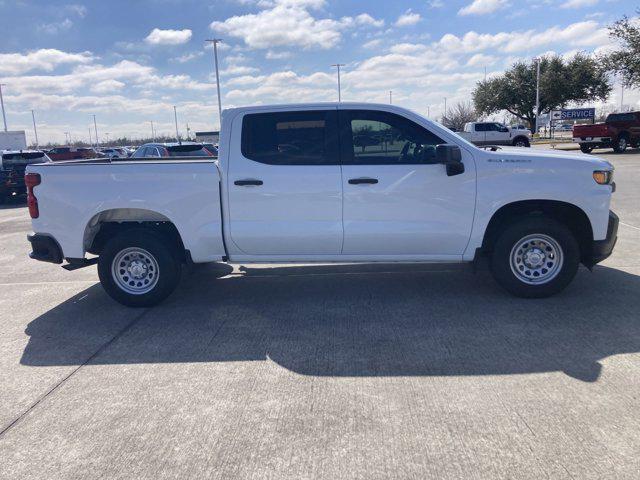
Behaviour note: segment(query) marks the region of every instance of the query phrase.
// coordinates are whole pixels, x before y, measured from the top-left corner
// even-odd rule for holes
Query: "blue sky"
[[[476,81],[501,72],[514,61],[552,52],[569,56],[578,51],[604,51],[613,47],[605,26],[625,14],[633,17],[639,2],[628,0],[496,0],[422,1],[254,0],[152,0],[66,1],[0,0],[0,19],[16,28],[3,28],[0,49],[0,83],[4,83],[5,104],[10,129],[25,129],[32,139],[31,109],[35,109],[41,141],[63,142],[67,131],[75,138],[88,139],[91,114],[97,114],[99,135],[148,136],[152,120],[159,134],[173,132],[173,105],[177,106],[180,131],[214,129],[218,127],[212,52],[203,41],[214,36],[225,39],[220,52],[223,108],[237,105],[336,100],[335,62],[344,63],[342,81],[343,100],[388,102],[390,89],[395,102],[436,118],[442,114],[445,96],[450,104],[468,99]],[[625,92],[625,103],[636,104],[640,98],[635,92]],[[608,101],[619,102],[619,88]]]

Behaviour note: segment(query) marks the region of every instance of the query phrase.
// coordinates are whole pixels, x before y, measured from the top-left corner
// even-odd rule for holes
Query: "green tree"
[[[631,87],[640,87],[640,24],[624,16],[623,18],[609,27],[610,36],[618,41],[621,45],[621,49],[613,52],[610,52],[602,56],[603,63],[607,69],[611,72],[621,76],[625,85]]]
[[[578,53],[573,58],[566,60],[559,56],[547,56],[540,59],[540,113],[564,107],[573,102],[578,103],[606,99],[612,89],[605,70],[597,60],[582,53]],[[505,111],[527,122],[534,129],[535,124],[536,82],[536,60],[528,63],[518,61],[502,75],[478,82],[473,93],[474,104],[477,112],[482,115],[490,115],[500,111]]]

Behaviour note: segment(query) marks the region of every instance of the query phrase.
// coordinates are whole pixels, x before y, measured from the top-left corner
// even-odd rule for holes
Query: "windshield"
[[[207,150],[201,145],[179,145],[173,146],[166,147],[170,157],[189,157],[193,156],[198,157],[212,157],[211,153]]]
[[[2,155],[2,163],[4,167],[13,166],[43,163],[51,160],[49,158],[44,152],[17,152],[15,153],[6,153]]]
[[[621,122],[634,121],[635,117],[633,113],[619,113],[615,114],[611,114],[606,118],[606,122],[608,123],[615,122]]]

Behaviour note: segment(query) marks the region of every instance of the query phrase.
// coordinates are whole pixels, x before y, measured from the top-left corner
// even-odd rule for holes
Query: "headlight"
[[[594,171],[593,173],[593,177],[596,183],[600,184],[601,185],[608,185],[612,183],[613,175],[613,171],[609,170],[605,171]]]

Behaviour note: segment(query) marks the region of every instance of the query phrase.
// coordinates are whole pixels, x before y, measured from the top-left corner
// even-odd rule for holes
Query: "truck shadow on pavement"
[[[232,275],[226,265],[202,266],[184,278],[178,290],[163,304],[151,309],[138,310],[123,308],[108,298],[99,285],[95,285],[33,320],[26,329],[29,339],[20,363],[31,366],[189,362],[272,361],[297,374],[320,376],[410,376],[502,375],[562,371],[574,378],[589,382],[597,381],[602,369],[599,361],[613,355],[640,352],[640,276],[605,267],[596,267],[594,274],[582,269],[573,284],[559,296],[542,300],[525,300],[512,297],[497,288],[487,272],[472,273],[462,266],[329,266],[266,268],[247,268]]]

